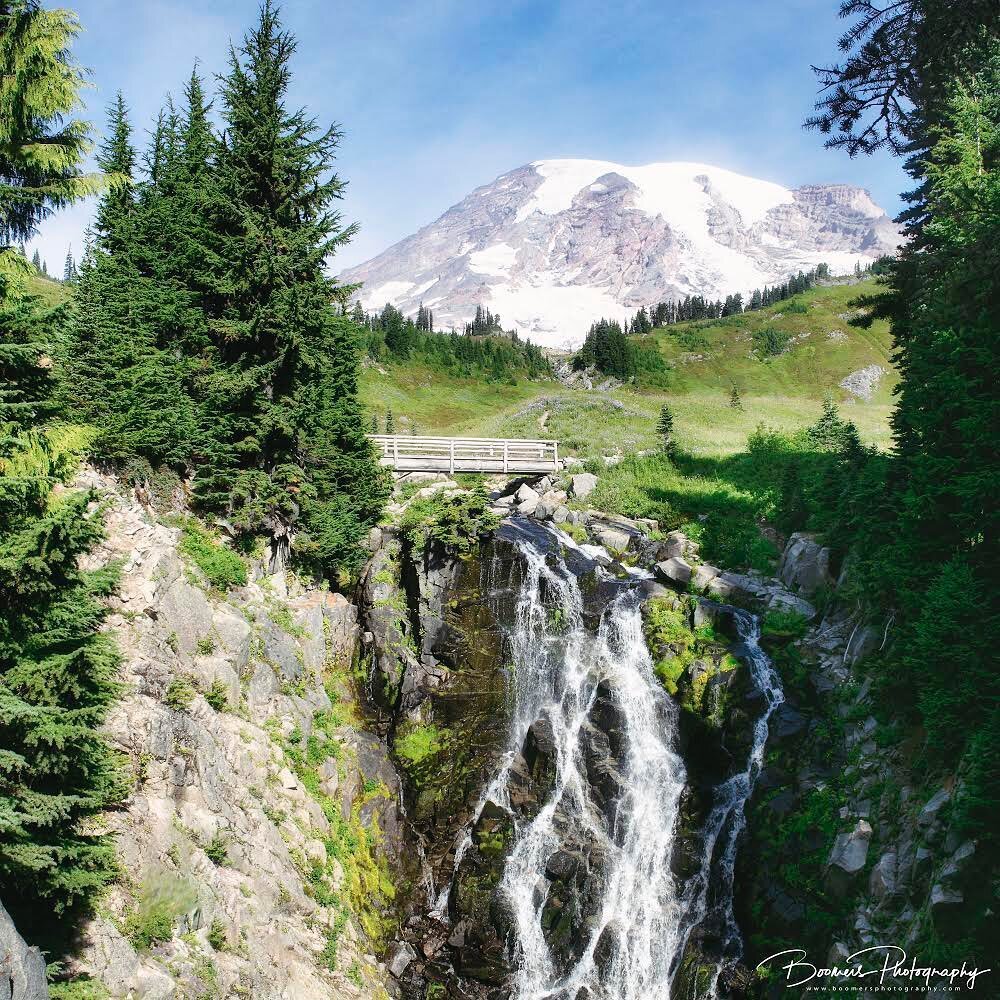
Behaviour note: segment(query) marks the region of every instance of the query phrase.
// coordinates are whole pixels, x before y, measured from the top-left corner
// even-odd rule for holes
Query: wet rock
[[[675,585],[684,586],[692,579],[692,566],[680,556],[674,556],[656,564],[656,571],[659,577]]]
[[[529,727],[522,750],[512,763],[510,783],[510,799],[512,807],[523,817],[531,818],[537,811],[555,782],[556,750],[551,724],[547,719],[539,719]]]
[[[395,942],[388,950],[385,960],[386,968],[397,979],[401,979],[408,967],[417,957],[416,950],[407,942]]]
[[[774,712],[769,721],[770,736],[773,740],[780,741],[788,739],[801,733],[807,728],[808,721],[804,715],[788,702],[783,702]]]
[[[632,540],[632,534],[622,529],[613,526],[601,524],[591,524],[591,533],[597,543],[612,552],[623,552],[628,549]]]

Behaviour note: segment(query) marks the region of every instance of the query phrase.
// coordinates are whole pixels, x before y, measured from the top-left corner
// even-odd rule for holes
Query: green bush
[[[180,523],[182,534],[179,550],[198,567],[208,580],[210,585],[222,591],[246,585],[247,580],[247,566],[238,554],[214,539],[204,526],[193,517],[184,517]]]
[[[227,685],[221,680],[217,679],[212,682],[210,687],[204,696],[208,704],[216,711],[222,711],[228,708],[229,700],[229,694]]]
[[[216,918],[212,920],[207,936],[208,942],[213,949],[218,952],[225,951],[228,943],[227,938],[226,927],[222,920]]]
[[[197,692],[190,678],[186,676],[182,676],[173,679],[168,686],[164,698],[164,703],[169,707],[178,711],[184,711],[189,708]]]
[[[435,495],[413,500],[404,512],[401,524],[405,538],[416,548],[420,548],[431,540],[440,541],[450,548],[461,553],[470,552],[478,545],[480,538],[495,530],[501,519],[489,510],[489,502],[484,486],[446,497]]]
[[[204,848],[204,850],[209,859],[217,866],[222,866],[226,864],[228,859],[229,838],[221,833],[216,833],[211,840]]]
[[[761,622],[761,635],[779,638],[801,638],[807,630],[808,623],[805,617],[794,610],[784,611],[774,609],[767,611]]]
[[[752,338],[754,350],[763,357],[773,357],[781,355],[786,349],[791,338],[789,332],[773,327],[766,327],[753,331]]]
[[[125,935],[137,950],[146,950],[171,938],[176,921],[197,902],[197,890],[188,880],[166,874],[150,877],[142,888],[134,908],[126,918],[124,928]]]

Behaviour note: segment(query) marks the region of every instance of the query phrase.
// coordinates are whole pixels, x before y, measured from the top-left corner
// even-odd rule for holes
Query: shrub
[[[762,620],[761,625],[762,635],[779,638],[801,638],[807,630],[808,622],[804,616],[793,610],[783,611],[775,609],[767,611]]]
[[[189,708],[197,692],[189,677],[183,676],[172,679],[167,688],[163,702],[169,707],[178,711],[184,711]]]
[[[222,711],[228,708],[228,690],[227,685],[222,681],[217,679],[212,682],[210,687],[204,696],[208,704],[216,711]]]
[[[165,874],[161,874],[148,880],[142,889],[133,911],[126,917],[124,929],[125,935],[137,950],[145,950],[172,937],[174,925],[179,917],[190,909],[197,901],[197,892],[193,885],[185,879]]]
[[[770,327],[766,327],[753,332],[752,339],[754,350],[763,357],[773,357],[781,355],[786,349],[790,340],[790,335],[786,331]]]
[[[190,516],[181,520],[182,537],[179,548],[181,552],[195,563],[213,587],[225,591],[233,587],[244,586],[247,581],[247,567],[239,555],[214,539],[203,525]]]
[[[471,552],[478,543],[480,538],[496,529],[501,519],[489,510],[489,501],[484,487],[480,486],[472,490],[446,497],[435,495],[414,500],[405,511],[401,524],[405,538],[416,548],[420,548],[430,540],[440,541],[450,548],[461,553]]]
[[[219,918],[213,919],[208,932],[207,938],[210,945],[215,951],[225,951],[228,943],[225,924]]]
[[[204,850],[209,859],[217,866],[221,866],[227,863],[228,857],[229,838],[221,833],[216,833],[210,842],[205,846]]]
[[[196,647],[198,655],[210,655],[215,649],[215,640],[210,636],[205,636],[197,640]]]

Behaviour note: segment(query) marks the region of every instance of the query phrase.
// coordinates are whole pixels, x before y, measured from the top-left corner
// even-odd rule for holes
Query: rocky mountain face
[[[991,891],[974,880],[977,843],[954,836],[949,811],[957,786],[928,787],[910,769],[907,743],[872,711],[868,663],[885,631],[836,598],[850,574],[809,534],[789,538],[775,577],[728,571],[702,561],[697,544],[656,524],[586,509],[598,477],[581,472],[563,479],[491,484],[490,512],[511,521],[458,548],[406,521],[411,505],[465,505],[470,493],[441,475],[410,473],[388,510],[391,522],[372,532],[355,602],[253,563],[251,582],[224,595],[212,589],[183,552],[180,528],[156,517],[110,477],[90,471],[82,479],[108,498],[108,539],[94,561],[121,560],[123,573],[111,623],[123,651],[123,692],[107,731],[131,768],[133,789],[123,809],[106,817],[122,863],[122,876],[82,932],[73,970],[93,977],[113,999],[211,997],[505,1000],[516,993],[524,949],[545,950],[539,975],[565,976],[573,969],[614,993],[614,978],[635,959],[613,928],[647,918],[627,893],[591,950],[587,937],[608,918],[608,887],[624,873],[613,838],[631,799],[635,705],[611,678],[588,684],[571,733],[552,710],[533,704],[525,657],[542,645],[556,647],[555,668],[578,649],[606,642],[607,608],[636,623],[621,648],[651,661],[670,698],[644,735],[667,740],[677,795],[671,825],[653,824],[672,888],[670,995],[752,996],[752,964],[783,947],[806,947],[814,961],[842,963],[854,950],[888,941],[911,950],[955,933],[956,915]],[[45,1000],[44,965],[0,909],[0,1000]],[[518,896],[519,845],[541,828],[541,867]],[[778,698],[761,685],[760,647],[770,654],[784,689]],[[576,742],[572,797],[552,799],[565,774],[567,737]],[[718,791],[752,793],[720,814]],[[759,647],[747,610],[765,621]],[[573,812],[578,795],[591,804],[584,815]],[[537,918],[537,941],[522,936]]]
[[[181,529],[161,520],[111,477],[88,470],[78,485],[97,488],[108,501],[106,542],[92,556],[96,565],[118,560],[123,570],[109,623],[123,655],[123,693],[106,724],[110,741],[122,754],[133,788],[123,808],[106,816],[123,873],[82,932],[72,971],[94,978],[111,997],[178,1000],[184,997],[324,998],[384,997],[385,970],[376,956],[383,917],[392,907],[393,875],[401,851],[398,779],[383,744],[361,726],[350,671],[358,647],[357,608],[341,595],[302,585],[285,572],[269,576],[257,560],[250,582],[225,594],[216,591],[181,549]],[[14,1000],[38,1000],[47,994],[14,942],[12,953],[26,971],[12,978]],[[11,948],[0,919],[0,948]]]
[[[783,281],[788,275],[826,261],[837,274],[893,251],[900,241],[897,229],[863,189],[846,185],[810,185],[789,189],[701,163],[658,163],[636,168],[593,160],[545,160],[520,167],[479,188],[432,223],[366,263],[343,273],[343,281],[364,283],[358,297],[367,309],[379,309],[388,301],[412,315],[421,303],[433,310],[436,328],[462,327],[481,303],[500,315],[503,325],[545,346],[558,347],[581,342],[590,324],[601,316],[617,318],[644,305],[694,294],[715,298]]]

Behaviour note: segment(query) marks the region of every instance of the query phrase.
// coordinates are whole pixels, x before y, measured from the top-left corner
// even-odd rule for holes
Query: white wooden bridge
[[[553,440],[495,439],[432,437],[397,435],[368,435],[380,454],[380,464],[401,471],[481,472],[504,473],[543,473],[559,471],[558,442]]]

